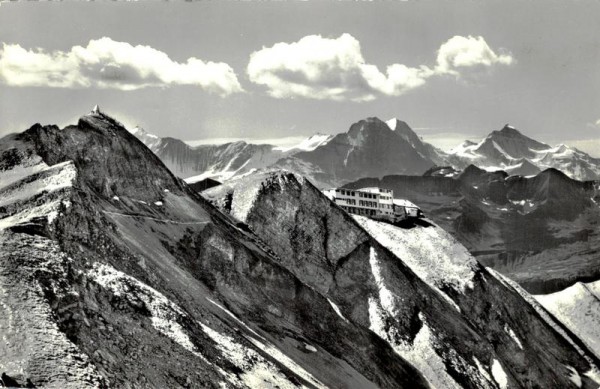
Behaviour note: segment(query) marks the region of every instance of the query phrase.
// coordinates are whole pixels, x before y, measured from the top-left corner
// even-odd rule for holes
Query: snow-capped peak
[[[158,139],[158,136],[151,134],[147,132],[142,128],[138,126],[137,126],[130,130],[130,131],[132,134],[139,138],[149,138]]]
[[[162,143],[162,139],[155,135],[147,132],[142,128],[137,126],[132,129],[128,129],[129,132],[137,138],[149,148],[156,153],[158,149]]]
[[[396,129],[398,121],[398,119],[394,117],[395,118],[389,119],[391,120],[386,121],[386,123],[391,130],[394,131]]]
[[[466,140],[460,144],[449,151],[449,154],[453,155],[457,155],[462,157],[466,157],[473,158],[473,150],[477,148],[479,144],[469,140]]]
[[[295,145],[286,147],[282,146],[274,147],[273,150],[285,152],[293,150],[308,151],[312,151],[319,147],[324,145],[328,143],[332,138],[333,140],[334,135],[320,134],[315,134],[303,140],[299,143]]]

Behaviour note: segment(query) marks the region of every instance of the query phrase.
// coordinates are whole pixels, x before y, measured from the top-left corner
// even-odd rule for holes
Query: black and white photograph
[[[600,389],[600,0],[223,1],[0,1],[0,388],[104,389],[108,388],[309,389],[514,389]]]

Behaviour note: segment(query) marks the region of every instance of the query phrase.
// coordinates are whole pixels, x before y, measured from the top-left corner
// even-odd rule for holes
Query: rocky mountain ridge
[[[219,200],[229,212],[223,214],[172,174],[156,156],[115,120],[98,111],[82,117],[77,125],[64,127],[34,125],[28,131],[0,139],[0,325],[3,335],[0,352],[1,378],[14,384],[53,387],[281,387],[350,387],[478,387],[501,388],[526,386],[597,387],[597,356],[546,318],[507,281],[479,265],[462,246],[434,225],[408,231],[349,217],[303,178],[285,173],[266,176],[250,175]],[[446,263],[447,271],[436,273],[434,263]],[[419,265],[417,257],[430,261]]]
[[[159,138],[137,128],[131,131],[160,157],[173,173],[192,182],[210,178],[222,181],[242,176],[255,170],[286,169],[303,175],[320,187],[339,186],[362,177],[381,177],[392,174],[421,175],[433,166],[451,166],[460,171],[472,164],[489,171],[503,170],[512,175],[532,176],[548,168],[556,168],[575,180],[600,180],[600,160],[574,148],[564,145],[551,146],[528,137],[509,125],[491,133],[479,143],[467,141],[447,153],[422,140],[407,123],[395,118],[384,122],[376,118],[368,118],[352,125],[348,132],[335,135],[314,135],[294,147],[283,148],[270,145],[257,145],[244,142],[237,142],[220,145],[205,145],[193,147],[173,138]]]

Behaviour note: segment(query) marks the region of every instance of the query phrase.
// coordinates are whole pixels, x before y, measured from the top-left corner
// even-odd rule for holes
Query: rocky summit
[[[0,379],[3,386],[74,388],[136,387],[239,388],[452,388],[572,387],[595,388],[599,385],[598,355],[573,332],[555,321],[530,295],[508,279],[480,265],[461,244],[430,220],[404,228],[345,214],[304,177],[284,172],[258,173],[207,190],[205,199],[174,175],[152,151],[114,119],[97,109],[64,129],[36,124],[26,131],[0,139]],[[350,132],[358,139],[367,131],[362,124]]]

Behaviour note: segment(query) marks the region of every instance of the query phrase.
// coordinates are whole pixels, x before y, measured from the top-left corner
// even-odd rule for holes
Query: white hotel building
[[[369,187],[367,188],[355,189],[334,188],[323,191],[326,196],[337,204],[348,213],[366,216],[385,216],[394,217],[394,204],[393,191],[388,189],[384,189],[376,187]]]

